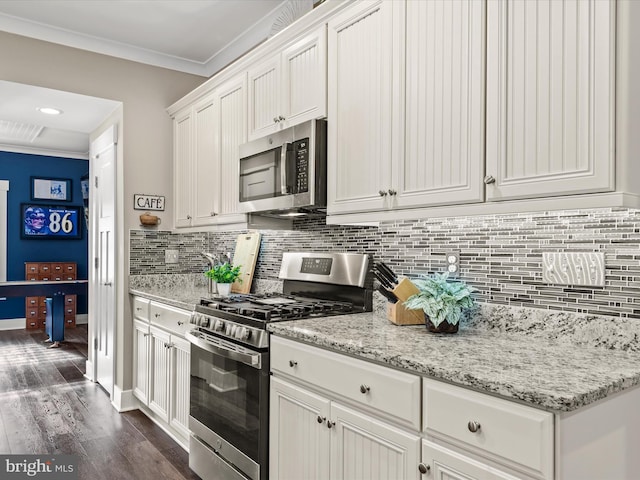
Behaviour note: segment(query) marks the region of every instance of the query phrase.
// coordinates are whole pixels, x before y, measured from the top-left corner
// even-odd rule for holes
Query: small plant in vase
[[[233,266],[228,263],[224,263],[213,266],[210,270],[205,272],[205,276],[217,284],[218,293],[225,296],[230,294],[231,286],[236,280],[240,282],[243,280],[239,278],[241,271],[240,273],[241,266]]]
[[[471,294],[476,290],[462,281],[454,281],[448,280],[448,273],[429,276],[424,276],[420,279],[412,281],[420,291],[411,296],[403,303],[407,309],[423,310],[425,315],[425,323],[428,331],[439,333],[454,333],[458,331],[459,322],[463,312],[475,306],[475,302]]]

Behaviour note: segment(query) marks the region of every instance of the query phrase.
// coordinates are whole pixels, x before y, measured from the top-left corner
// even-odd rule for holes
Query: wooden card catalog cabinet
[[[74,262],[25,262],[25,279],[28,281],[68,281],[77,279],[77,264]],[[45,301],[46,297],[26,297],[25,302],[26,329],[44,329],[46,318],[46,306]],[[77,295],[65,295],[64,301],[65,307],[64,320],[65,324],[65,328],[72,328],[76,326],[76,317]]]

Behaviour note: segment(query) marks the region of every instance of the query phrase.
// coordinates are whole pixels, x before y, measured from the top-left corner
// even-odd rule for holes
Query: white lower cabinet
[[[133,395],[153,414],[153,418],[186,443],[189,435],[188,424],[190,380],[189,374],[190,366],[190,343],[180,334],[185,324],[185,317],[188,325],[188,312],[154,302],[151,302],[149,309],[152,313],[151,318],[158,321],[148,323],[140,319],[134,320]]]
[[[270,479],[309,480],[322,480],[326,479],[345,480],[360,478],[371,480],[382,480],[419,478],[417,467],[420,453],[420,437],[377,419],[373,416],[348,407],[294,384],[272,376],[271,384]]]
[[[342,480],[363,479],[372,480],[419,479],[420,437],[417,424],[412,421],[419,418],[420,392],[420,380],[418,376],[396,371],[367,362],[277,337],[272,337],[271,350],[270,431],[270,480],[322,480],[329,479]],[[389,395],[395,396],[398,402],[388,403]],[[403,422],[414,427],[405,428]]]

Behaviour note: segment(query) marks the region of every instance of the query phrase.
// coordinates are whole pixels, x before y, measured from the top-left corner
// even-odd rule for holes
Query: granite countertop
[[[627,319],[600,317],[537,309],[517,308],[495,305],[481,305],[478,311],[462,321],[458,334],[431,334],[422,326],[396,326],[386,319],[379,297],[373,313],[368,313],[270,323],[267,330],[275,334],[400,369],[557,412],[573,411],[615,393],[640,384],[640,322]],[[174,276],[155,278],[142,276],[131,283],[129,293],[191,311],[207,293],[207,287],[199,279],[190,282],[188,277],[179,279],[176,285]],[[277,291],[273,285],[263,285],[265,291]]]
[[[272,323],[268,325],[268,330],[274,334],[287,337],[423,375],[556,412],[572,411],[640,383],[640,359],[637,322],[567,314],[554,315],[545,310],[485,306],[482,312],[462,326],[457,334],[431,334],[422,326],[397,326],[388,321],[381,312]],[[610,322],[610,339],[596,338],[603,322]],[[571,335],[558,333],[569,324],[573,325]],[[520,321],[518,329],[512,326],[515,320]]]

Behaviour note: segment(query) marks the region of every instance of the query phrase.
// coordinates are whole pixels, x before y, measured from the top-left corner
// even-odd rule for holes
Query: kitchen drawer
[[[427,434],[458,444],[462,443],[476,452],[480,450],[482,454],[489,453],[489,457],[529,474],[547,479],[553,479],[554,452],[553,414],[547,412],[440,382],[423,379],[423,400],[424,406],[423,427]],[[473,422],[480,426],[474,426]]]
[[[133,296],[133,314],[135,318],[144,321],[149,322],[149,308],[150,300],[141,297]]]
[[[191,312],[170,306],[157,303],[152,301],[149,305],[149,317],[151,324],[164,328],[172,333],[177,334],[183,337],[186,332],[190,329],[190,323],[189,323]]]
[[[384,413],[397,422],[418,430],[420,426],[420,390],[421,380],[419,376],[402,372],[290,340],[271,336],[271,369],[275,372],[280,372],[305,382],[324,392],[329,391],[353,401],[356,405],[367,406]]]

